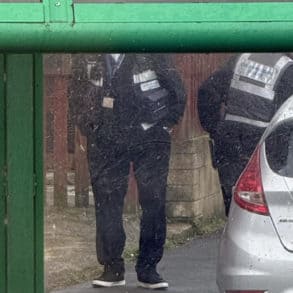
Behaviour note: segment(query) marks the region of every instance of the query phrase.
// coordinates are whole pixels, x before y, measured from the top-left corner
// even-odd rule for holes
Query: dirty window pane
[[[291,54],[278,53],[208,54],[51,54],[44,57],[45,77],[45,107],[44,111],[45,151],[45,264],[47,293],[94,292],[92,286],[124,285],[127,292],[145,292],[139,287],[164,288],[169,284],[169,292],[192,292],[198,287],[200,292],[250,292],[280,292],[293,290],[290,271],[293,264],[292,225],[293,202],[292,198],[293,184],[286,168],[287,180],[279,180],[285,174],[277,171],[291,164],[291,140],[293,97],[293,63]],[[259,270],[264,272],[264,279],[259,279]],[[117,287],[112,292],[123,292]],[[281,265],[284,270],[274,270]]]

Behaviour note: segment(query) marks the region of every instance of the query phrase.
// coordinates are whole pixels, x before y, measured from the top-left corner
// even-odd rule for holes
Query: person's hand
[[[151,124],[147,123],[141,123],[141,126],[143,129],[145,131],[149,129],[155,125],[155,123]]]

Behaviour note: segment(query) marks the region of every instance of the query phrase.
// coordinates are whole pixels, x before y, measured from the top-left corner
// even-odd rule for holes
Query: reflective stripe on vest
[[[133,76],[133,80],[135,84],[141,83],[156,79],[157,77],[156,73],[152,70],[148,70],[144,71],[138,74],[134,74]]]
[[[234,78],[231,82],[231,87],[239,90],[245,92],[256,95],[269,100],[271,101],[275,98],[274,97],[275,92],[270,89],[265,88],[257,86],[256,85],[245,82],[238,80],[234,80]]]
[[[274,108],[275,88],[276,84],[282,74],[289,65],[293,64],[293,61],[287,56],[279,54],[264,54],[258,53],[254,54],[246,53],[240,56],[234,70],[233,78],[230,85],[231,90],[230,90],[227,103],[227,109],[225,117],[225,120],[236,121],[259,127],[266,127],[271,118],[271,113],[270,109]],[[262,115],[259,117],[259,113],[258,105],[266,105],[262,109]],[[247,95],[247,101],[243,100]],[[251,103],[246,105],[245,103]]]
[[[242,54],[236,65],[231,86],[242,91],[243,85],[239,89],[236,81],[239,81],[241,77],[245,77],[251,80],[251,83],[243,80],[242,84],[247,84],[247,86],[251,85],[254,81],[258,83],[263,83],[263,86],[256,85],[254,86],[259,88],[259,96],[262,96],[262,91],[260,90],[264,88],[272,90],[272,95],[274,95],[274,88],[278,78],[283,72],[287,66],[293,63],[289,57],[285,56],[281,56],[273,66],[268,66],[249,59],[252,55],[257,55],[255,54],[251,54],[245,53],[247,54]],[[267,96],[267,93],[264,94]]]
[[[152,90],[158,88],[160,88],[160,85],[157,79],[149,81],[148,81],[140,84],[140,87],[143,92],[146,91]]]
[[[267,127],[269,124],[268,122],[258,121],[260,120],[255,120],[247,118],[240,116],[228,114],[226,114],[225,119],[225,120],[229,121],[240,122],[238,123],[243,123],[254,126],[258,127],[263,128]]]

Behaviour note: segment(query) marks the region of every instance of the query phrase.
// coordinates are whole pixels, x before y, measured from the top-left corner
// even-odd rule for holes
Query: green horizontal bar
[[[279,21],[284,22],[293,20],[293,2],[282,3],[277,3],[126,3],[107,3],[93,4],[86,3],[74,5],[75,17],[75,22],[128,22],[179,22],[233,22],[237,21],[241,22],[262,21]]]
[[[84,23],[101,22],[162,22],[230,22],[239,21],[243,22],[260,21],[277,21],[284,22],[293,20],[293,2],[272,2],[252,3],[248,3],[105,3],[92,3],[74,4],[74,11],[75,19],[68,22]],[[51,9],[42,3],[0,3],[0,23],[15,22],[44,22],[45,9]],[[56,3],[52,0],[53,7],[64,6],[64,0],[56,0]],[[46,15],[51,15],[50,11],[47,11]]]
[[[0,51],[35,52],[120,51],[128,52],[133,51],[164,51],[168,52],[245,51],[280,51],[293,50],[293,2],[241,3],[141,3],[75,4],[71,7],[70,2],[54,0],[44,0],[44,3],[30,4],[0,4],[0,20],[7,18],[7,22],[0,22]],[[21,7],[31,7],[33,12],[27,15]],[[13,15],[17,16],[13,22]],[[11,7],[9,12],[6,7]]]
[[[13,22],[14,23],[20,22],[24,23],[33,22],[31,23],[38,22],[44,22],[44,7],[42,3],[1,3],[0,6],[0,23],[9,23]]]
[[[230,23],[177,23],[173,24],[159,23],[122,23],[76,24],[73,26],[66,24],[49,24],[45,25],[37,24],[32,25],[26,24],[0,24],[0,33],[5,31],[0,40],[0,47],[2,51],[17,51],[26,52],[30,51],[43,52],[90,52],[88,51],[99,52],[107,51],[116,52],[129,52],[138,51],[161,52],[215,52],[226,51],[230,52],[235,51],[293,51],[293,22],[241,23]]]

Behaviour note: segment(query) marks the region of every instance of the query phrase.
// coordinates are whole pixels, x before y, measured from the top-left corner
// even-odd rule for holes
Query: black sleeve
[[[163,126],[171,127],[178,123],[180,118],[183,116],[185,108],[186,100],[186,94],[184,86],[182,80],[173,63],[171,58],[166,54],[155,54],[151,57],[153,57],[155,69],[160,83],[163,88],[167,89],[170,95],[170,109],[169,113],[165,119],[161,122]]]
[[[221,118],[221,112],[226,101],[233,73],[234,62],[229,61],[223,68],[218,70],[211,75],[208,79],[203,82],[199,89],[198,94],[197,106],[198,110],[199,119],[203,128],[212,135],[215,132],[217,124]]]
[[[79,128],[83,135],[91,135],[93,130],[95,129],[98,122],[98,110],[96,100],[96,95],[98,95],[98,89],[91,84],[88,79],[87,72],[87,60],[97,58],[93,53],[93,55],[87,54],[77,54],[72,56],[72,69],[70,78],[69,83],[68,91],[69,99],[69,108],[74,122]]]

